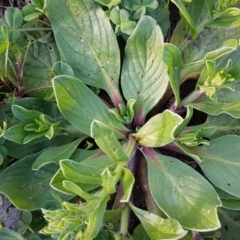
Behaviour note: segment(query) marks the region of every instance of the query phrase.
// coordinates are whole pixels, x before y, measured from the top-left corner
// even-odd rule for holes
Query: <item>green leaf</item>
[[[221,114],[217,116],[209,115],[208,116],[207,121],[200,126],[205,127],[207,127],[206,128],[214,126],[216,128],[215,133],[211,136],[210,137],[211,139],[219,137],[225,135],[239,135],[240,133],[240,119],[238,119],[226,114]]]
[[[156,115],[149,120],[144,126],[140,128],[136,134],[134,134],[140,145],[150,147],[158,147],[166,145],[174,140],[174,132],[177,127],[183,122],[183,120],[180,116],[175,113],[168,110],[165,110],[164,112]]]
[[[85,184],[74,181],[74,180],[72,177],[68,178],[65,176],[64,175],[61,169],[59,169],[56,173],[51,180],[50,184],[52,188],[60,192],[65,194],[70,195],[73,197],[73,192],[65,188],[63,183],[66,181],[70,181],[69,180],[78,186],[83,190],[81,191],[87,192],[85,191],[90,191],[98,187],[99,187],[99,185],[93,184]]]
[[[34,171],[35,170],[38,170],[43,166],[50,163],[54,163],[58,164],[60,160],[64,159],[68,159],[73,153],[81,142],[86,138],[84,137],[79,139],[78,139],[70,143],[60,146],[53,147],[49,148],[45,151],[37,158],[32,167]]]
[[[103,169],[100,169],[85,165],[81,163],[77,163],[71,160],[61,160],[60,162],[60,166],[63,173],[65,177],[66,177],[69,179],[73,179],[74,181],[89,184],[98,184],[100,185],[102,183],[101,176]]]
[[[25,21],[30,21],[36,18],[43,13],[41,13],[41,12],[37,10],[35,6],[32,4],[29,4],[25,5],[22,9],[22,13]]]
[[[67,1],[66,4],[64,0],[52,0],[50,1],[46,1],[46,14],[51,24],[57,44],[67,64],[73,68],[75,76],[81,79],[84,83],[107,91],[116,106],[122,101],[119,91],[120,54],[116,38],[110,23],[103,10],[92,0],[78,1]]]
[[[123,174],[121,178],[122,183],[123,185],[124,193],[121,199],[120,198],[120,202],[129,202],[130,196],[131,198],[133,187],[134,187],[135,179],[133,174],[129,169],[125,168],[123,170]]]
[[[114,130],[114,132],[121,136],[120,131],[127,131],[123,124],[118,121],[108,110],[107,106],[103,104],[99,98],[80,80],[70,76],[58,76],[53,79],[53,85],[54,91],[58,106],[64,117],[74,126],[78,129],[89,135],[91,134],[90,127],[93,120],[98,120],[102,122],[107,123],[107,126]]]
[[[45,201],[53,199],[53,195],[52,194],[54,191],[49,185],[50,180],[55,173],[57,169],[55,165],[49,165],[43,168],[36,172],[32,170],[32,164],[35,159],[38,155],[32,155],[16,162],[3,171],[0,175],[0,179],[1,183],[0,187],[0,191],[7,196],[14,205],[18,208],[22,210],[33,210],[40,209]],[[61,196],[64,197],[64,195]]]
[[[218,214],[219,212],[219,218],[221,222],[222,228],[218,230],[221,232],[221,239],[238,239],[238,238],[240,234],[240,227],[239,229],[240,223],[240,218],[239,211],[232,211],[225,209],[219,209]]]
[[[47,0],[32,0],[32,4],[36,6],[37,8],[42,9],[44,8],[44,2]]]
[[[203,161],[200,164],[201,169],[210,181],[219,188],[235,196],[240,197],[240,184],[239,186],[240,178],[239,172],[240,170],[240,164],[239,160],[240,151],[239,146],[240,140],[240,136],[227,135],[222,137],[211,140],[209,146],[202,146],[194,148],[193,152],[201,157]]]
[[[0,236],[1,240],[25,240],[25,239],[21,234],[6,227],[4,227],[0,229]]]
[[[222,203],[222,207],[227,209],[238,210],[239,212],[240,208],[240,198],[232,195],[216,187],[215,188],[215,189],[217,193],[220,198]]]
[[[193,37],[195,38],[197,35],[197,30],[195,25],[185,6],[186,2],[185,4],[184,0],[171,0],[171,2],[173,2],[178,8],[180,12],[182,18],[186,21],[189,26],[191,30],[190,31]]]
[[[227,103],[225,103],[217,101],[213,101],[209,98],[204,98],[204,99],[198,102],[193,103],[187,105],[202,111],[209,114],[214,115],[219,115],[223,113],[226,113],[233,117],[238,118],[240,118],[240,101],[238,100]]]
[[[88,219],[88,222],[87,227],[84,233],[82,240],[85,240],[94,239],[98,233],[102,225],[102,222],[108,199],[109,198],[105,198],[100,202],[99,202],[96,209],[90,215]]]
[[[234,39],[231,39],[224,42],[219,40],[220,36],[217,34],[222,34],[211,30],[203,30],[202,34],[194,41],[192,41],[190,45],[186,47],[185,51],[182,51],[183,61],[183,65],[181,71],[181,81],[185,80],[191,77],[197,77],[201,72],[204,67],[207,60],[211,60],[218,61],[223,57],[237,49],[238,45],[238,41]],[[201,51],[198,51],[200,47]],[[198,48],[195,47],[198,46]]]
[[[70,181],[66,180],[63,181],[63,186],[66,190],[71,192],[76,195],[86,200],[87,201],[91,200],[98,197],[96,197],[96,196],[83,191],[78,185]]]
[[[220,227],[217,214],[217,207],[222,205],[219,198],[211,184],[197,172],[187,165],[177,159],[162,155],[159,154],[148,148],[143,148],[142,150],[147,160],[148,168],[148,176],[150,189],[153,197],[160,208],[168,217],[176,219],[184,228],[196,231],[207,231],[216,229]]]
[[[5,19],[7,23],[12,29],[20,27],[22,23],[23,19],[22,12],[18,8],[8,7],[5,12],[4,14],[5,18]]]
[[[114,177],[111,172],[110,172],[108,168],[104,169],[104,170],[101,175],[102,179],[102,186],[107,193],[109,194],[113,194],[116,190],[115,185],[116,185],[116,181]]]
[[[133,34],[129,37],[125,51],[125,55],[122,70],[122,79],[121,84],[125,98],[128,100],[133,99],[137,100],[135,107],[135,111],[138,115],[136,121],[140,125],[141,125],[147,113],[154,107],[164,94],[168,84],[169,78],[167,72],[167,68],[163,61],[163,50],[164,46],[162,33],[160,28],[157,24],[155,20],[148,16],[143,16],[140,20]]]
[[[175,97],[176,105],[178,106],[180,102],[180,72],[182,65],[182,59],[180,50],[174,45],[169,43],[166,43],[164,46],[164,52],[163,59],[168,68],[168,73],[170,81],[171,87],[173,91]]]
[[[24,130],[25,125],[23,124],[19,124],[17,125],[16,125],[6,130],[6,131],[3,136],[4,138],[8,140],[16,143],[23,144],[25,139],[29,134],[30,133]],[[41,135],[44,136],[44,135],[45,134]]]
[[[64,75],[73,76],[74,78],[74,73],[71,67],[71,66],[68,65],[68,64],[61,62],[56,62],[54,66],[53,67],[53,72],[57,75]]]
[[[227,10],[223,12],[213,11],[213,16],[214,20],[208,25],[211,27],[236,27],[240,25],[240,18],[239,20],[240,14],[240,9],[236,8],[228,8]]]
[[[123,150],[122,146],[121,145],[117,139],[113,131],[106,125],[99,121],[95,120],[92,122],[91,129],[91,135],[94,139],[97,144],[100,148],[102,150],[112,159],[116,161],[128,161],[128,157]]]
[[[38,111],[34,110],[29,110],[24,108],[24,107],[17,105],[12,105],[12,111],[15,117],[24,123],[30,123],[35,122],[35,119],[39,118],[42,113]]]
[[[93,0],[101,4],[102,5],[107,6],[108,8],[112,8],[111,7],[119,4],[120,2],[121,4],[121,0]]]
[[[181,238],[186,235],[187,231],[183,229],[178,221],[174,219],[165,219],[161,218],[161,217],[149,212],[135,207],[131,204],[129,204],[129,205],[131,209],[141,222],[144,228],[151,240],[157,240],[155,239],[162,240],[168,240],[166,239],[176,240]]]

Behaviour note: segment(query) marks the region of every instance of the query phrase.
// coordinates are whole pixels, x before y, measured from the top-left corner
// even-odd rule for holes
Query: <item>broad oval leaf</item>
[[[161,218],[161,217],[149,212],[135,207],[131,204],[130,203],[130,207],[136,216],[138,217],[151,240],[157,240],[155,239],[162,240],[168,240],[166,239],[172,240],[176,240],[181,238],[186,235],[187,231],[183,229],[178,221],[174,219],[165,219]]]
[[[35,159],[38,155],[35,154],[20,160],[10,166],[0,174],[0,180],[1,184],[0,187],[0,191],[7,196],[16,207],[22,210],[33,210],[40,209],[43,205],[45,201],[54,199],[52,194],[54,191],[49,184],[51,179],[57,170],[57,167],[54,165],[49,165],[37,171],[32,171],[32,164]],[[66,197],[66,195],[60,195],[67,200],[71,199]]]
[[[178,115],[173,112],[167,110],[162,113],[158,114],[150,119],[138,132],[134,135],[138,141],[140,145],[150,147],[158,147],[166,145],[174,140],[174,132],[177,128],[183,121],[183,119]]]
[[[119,91],[120,54],[115,34],[112,29],[111,25],[104,12],[94,1],[90,0],[76,1],[52,0],[50,1],[46,1],[46,14],[51,24],[57,44],[67,64],[73,68],[75,76],[80,78],[85,83],[92,86],[103,89],[108,92],[115,104],[118,105],[119,101],[121,102],[121,97]]]
[[[121,131],[127,131],[124,125],[117,120],[114,115],[110,113],[108,108],[101,101],[83,82],[76,78],[69,76],[62,75],[57,77],[53,78],[53,86],[58,106],[64,117],[74,126],[78,129],[85,133],[89,135],[91,134],[90,127],[93,120],[98,120],[102,122],[107,123],[107,126],[114,130],[119,136]]]
[[[235,196],[240,197],[240,152],[239,143],[240,145],[240,136],[231,135],[227,135],[222,137],[214,139],[210,141],[210,145],[207,146],[205,145],[194,149],[193,152],[201,157],[203,161],[199,164],[204,173],[211,182],[219,188]]]
[[[220,200],[214,189],[209,182],[193,169],[177,159],[162,155],[159,154],[152,150],[147,148],[143,148],[142,151],[147,160],[148,168],[148,174],[149,184],[152,195],[156,202],[166,215],[177,220],[184,228],[196,231],[208,231],[216,229],[220,227],[220,225],[217,214],[217,207],[222,205],[221,204]]]
[[[157,24],[155,20],[147,16],[143,16],[140,20],[133,34],[129,37],[125,51],[125,55],[122,70],[122,79],[121,84],[125,98],[128,100],[133,99],[137,100],[135,107],[137,115],[137,120],[138,125],[141,125],[146,115],[158,102],[164,94],[168,84],[169,78],[167,72],[167,68],[163,60],[163,49],[164,47],[163,36],[160,28]]]

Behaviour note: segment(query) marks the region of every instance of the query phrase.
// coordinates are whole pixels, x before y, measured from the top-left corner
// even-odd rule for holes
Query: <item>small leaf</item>
[[[183,119],[178,115],[168,110],[165,110],[164,112],[156,115],[149,120],[144,126],[140,128],[136,134],[134,134],[140,145],[150,147],[158,147],[166,145],[174,140],[174,132],[177,127],[183,122]]]
[[[74,78],[74,73],[71,67],[71,66],[68,65],[68,64],[61,62],[56,62],[54,66],[53,67],[53,71],[55,74],[56,75],[64,75],[73,76]]]
[[[210,140],[210,145],[197,147],[192,150],[197,155],[201,157],[203,161],[200,164],[201,169],[210,181],[219,188],[235,196],[240,197],[240,184],[239,186],[240,178],[239,174],[240,170],[240,164],[239,159],[240,151],[239,146],[240,140],[240,136],[231,135],[227,135],[222,137]]]
[[[22,12],[18,8],[8,7],[5,12],[4,14],[6,22],[7,22],[9,26],[13,29],[20,27],[22,23],[23,19]]]
[[[121,178],[123,186],[124,192],[124,193],[121,199],[120,198],[120,202],[129,202],[129,200],[131,196],[133,188],[135,181],[134,175],[133,175],[131,171],[126,168],[123,169],[123,174]]]
[[[101,175],[102,179],[102,186],[107,193],[109,194],[113,194],[116,190],[115,185],[116,185],[116,181],[114,177],[111,173],[107,167],[106,170],[105,168]]]
[[[185,6],[185,4],[183,0],[171,0],[178,8],[182,17],[187,23],[190,27],[191,29],[190,31],[193,36],[194,39],[197,35],[197,31],[196,27],[194,23]]]
[[[141,222],[144,228],[151,240],[157,240],[155,239],[162,240],[170,239],[172,240],[176,240],[181,238],[187,234],[187,233],[188,232],[183,229],[178,221],[174,219],[164,219],[152,213],[146,211],[135,207],[131,204],[129,204],[130,207],[134,213],[138,218]]]
[[[92,122],[91,129],[91,135],[95,140],[97,144],[100,148],[102,150],[112,159],[116,161],[128,161],[128,157],[127,156],[123,150],[121,145],[117,139],[113,131],[106,125],[99,121],[95,120]]]
[[[164,46],[164,52],[163,59],[168,68],[168,72],[171,86],[172,89],[175,97],[176,105],[178,106],[180,102],[180,72],[182,65],[182,59],[180,50],[174,45],[169,43],[166,43]]]
[[[87,201],[94,199],[96,199],[96,196],[83,191],[78,185],[70,181],[66,180],[63,181],[63,186],[66,190],[71,192],[76,195],[77,195],[82,198],[86,200]]]
[[[217,214],[217,207],[222,205],[219,198],[211,184],[197,172],[189,166],[185,164],[177,159],[163,155],[161,155],[151,149],[143,148],[142,151],[147,160],[148,168],[148,176],[150,189],[153,197],[157,204],[168,217],[176,219],[184,228],[196,231],[208,231],[216,229],[220,227],[220,225]]]

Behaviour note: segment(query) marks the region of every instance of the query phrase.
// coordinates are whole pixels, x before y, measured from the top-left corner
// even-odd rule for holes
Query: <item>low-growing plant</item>
[[[0,21],[0,39],[1,119],[2,125],[0,143],[0,191],[19,209],[23,211],[16,232],[3,227],[0,236],[11,239],[153,239],[234,239],[239,233],[240,186],[239,136],[240,102],[239,98],[240,84],[239,40],[240,32],[240,11],[237,0],[184,0],[127,0],[123,1],[115,0],[33,0],[22,9],[10,7],[5,10],[4,16]],[[169,3],[180,11],[180,20],[173,33],[169,29]],[[40,209],[46,221],[41,218]]]

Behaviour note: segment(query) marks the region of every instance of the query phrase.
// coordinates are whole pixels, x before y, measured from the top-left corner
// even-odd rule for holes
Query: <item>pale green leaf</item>
[[[112,159],[116,161],[128,161],[128,158],[119,142],[114,133],[108,126],[99,121],[95,120],[92,122],[91,129],[91,135],[94,139],[97,144],[100,148],[102,150]]]
[[[200,167],[201,167],[204,173],[211,182],[219,188],[235,196],[240,197],[240,177],[239,173],[240,171],[240,162],[239,158],[240,154],[240,150],[239,146],[240,142],[240,136],[231,135],[227,135],[222,137],[214,139],[210,141],[210,145],[206,146],[201,146],[194,149],[193,152],[202,158],[203,161],[200,163]]]
[[[79,186],[71,181],[67,180],[64,180],[63,182],[63,186],[67,191],[71,192],[76,195],[86,200],[87,201],[91,200],[97,197],[94,197],[96,196],[83,191]]]
[[[173,91],[175,97],[176,105],[178,106],[180,102],[180,72],[182,65],[182,59],[180,50],[174,45],[169,43],[166,43],[164,46],[164,52],[163,59],[168,68],[169,79],[170,81],[171,87]]]
[[[128,202],[132,194],[133,186],[134,188],[135,179],[133,174],[129,169],[125,168],[123,170],[123,174],[121,178],[122,183],[123,185],[124,193],[121,199],[120,198],[120,202]]]
[[[167,68],[163,61],[163,50],[164,46],[162,33],[160,28],[157,24],[155,20],[147,16],[143,16],[140,20],[132,35],[129,37],[125,51],[125,55],[122,70],[122,79],[121,83],[124,95],[127,100],[132,99],[137,100],[135,107],[136,113],[138,114],[136,120],[137,124],[141,125],[147,113],[156,105],[163,95],[167,87],[169,79],[167,72]]]
[[[220,225],[217,214],[217,207],[222,205],[219,198],[211,184],[202,176],[189,166],[178,160],[164,155],[161,155],[148,148],[143,148],[142,150],[147,160],[148,168],[148,176],[150,189],[153,197],[158,205],[168,217],[176,219],[184,228],[199,231],[208,231],[216,229],[220,227]]]
[[[20,9],[12,7],[7,7],[9,8],[6,8],[5,14],[4,12],[5,19],[8,24],[12,29],[20,27],[22,23],[23,19],[22,13]]]
[[[182,0],[171,0],[171,2],[173,2],[178,8],[180,12],[182,19],[184,19],[186,21],[190,28],[190,31],[194,38],[197,36],[197,31],[196,26],[193,21],[192,18],[186,8],[186,3]]]
[[[70,143],[60,146],[53,147],[49,148],[45,151],[37,158],[32,167],[34,171],[35,170],[38,170],[43,166],[50,163],[54,163],[58,164],[60,160],[64,159],[68,159],[73,153],[81,142],[82,141],[83,141],[85,137],[76,140]]]
[[[46,1],[46,14],[51,24],[57,44],[67,64],[73,68],[75,76],[81,79],[84,83],[107,91],[116,106],[122,101],[119,91],[120,54],[116,38],[110,23],[103,10],[92,0],[76,1],[53,0],[49,1]]]
[[[90,217],[89,215],[87,227],[84,233],[82,240],[85,240],[94,239],[98,233],[102,225],[102,222],[108,199],[109,198],[104,198],[99,202],[95,211],[91,212]]]
[[[65,177],[61,169],[59,169],[56,173],[51,180],[50,184],[52,188],[58,191],[59,192],[70,195],[73,197],[74,196],[72,191],[70,191],[66,188],[65,188],[63,184],[65,181],[69,181],[69,180],[81,188],[84,192],[92,190],[98,187],[99,187],[99,185],[93,184],[86,184],[77,182],[71,177],[69,178]]]
[[[185,231],[177,220],[173,219],[165,219],[161,218],[161,217],[149,212],[135,207],[131,204],[130,205],[131,209],[141,222],[144,228],[151,240],[157,240],[155,239],[162,240],[168,240],[166,239],[172,240],[176,240],[181,238],[185,235],[186,235],[187,231]]]
[[[214,27],[236,27],[240,25],[240,9],[236,8],[229,8],[223,12],[213,11],[213,16],[214,20],[207,26]]]
[[[90,135],[90,127],[93,120],[98,120],[107,124],[107,126],[114,130],[119,136],[121,131],[127,131],[123,124],[118,121],[108,110],[108,108],[83,82],[76,78],[69,76],[58,76],[53,79],[53,85],[54,91],[58,106],[64,117],[74,126],[78,129],[87,134]]]
[[[65,177],[69,178],[67,179],[72,179],[77,182],[89,184],[98,184],[100,185],[102,183],[101,174],[103,170],[82,164],[83,163],[77,163],[71,160],[69,160],[65,159],[67,160],[62,160],[59,162],[60,164],[61,169]]]
[[[162,113],[158,114],[153,117],[142,127],[138,130],[136,134],[134,134],[140,145],[150,147],[158,147],[166,145],[174,140],[174,132],[177,128],[183,121],[183,120],[180,116],[175,113],[168,110],[166,110]]]

